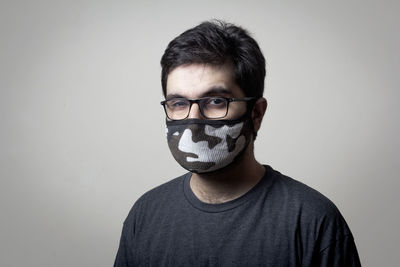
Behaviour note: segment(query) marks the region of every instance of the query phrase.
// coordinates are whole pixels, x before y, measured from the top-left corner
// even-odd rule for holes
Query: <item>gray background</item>
[[[248,28],[258,41],[266,57],[268,70],[265,95],[270,104],[256,144],[256,155],[258,160],[317,189],[336,203],[352,229],[364,266],[397,266],[400,218],[398,205],[399,127],[399,51],[399,1],[377,1],[134,1],[0,1],[0,266],[112,266],[118,244],[122,223],[134,201],[146,191],[185,172],[172,159],[165,140],[164,115],[159,103],[162,99],[159,60],[168,42],[184,30],[210,18],[221,18]]]

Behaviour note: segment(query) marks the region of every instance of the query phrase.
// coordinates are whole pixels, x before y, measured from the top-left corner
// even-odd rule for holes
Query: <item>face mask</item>
[[[245,149],[249,143],[253,132],[253,127],[248,115],[235,120],[213,120],[191,119],[176,121],[166,121],[166,127],[168,144],[172,154],[176,161],[184,168],[192,172],[199,173],[211,172],[222,168],[233,162]]]

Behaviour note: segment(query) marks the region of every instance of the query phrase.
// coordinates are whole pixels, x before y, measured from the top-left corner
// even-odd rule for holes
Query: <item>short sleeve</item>
[[[123,224],[122,232],[119,246],[115,260],[114,267],[123,267],[134,266],[134,246],[135,224],[136,210],[139,203],[135,203],[135,204],[129,213],[126,219]]]
[[[357,267],[361,266],[359,257],[354,240],[351,234],[349,234],[340,239],[341,240],[336,240],[331,244],[327,247],[322,249],[319,253],[316,260],[315,266],[345,267]]]

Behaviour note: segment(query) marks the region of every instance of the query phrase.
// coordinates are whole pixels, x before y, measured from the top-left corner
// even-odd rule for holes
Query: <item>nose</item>
[[[202,119],[203,117],[200,111],[199,107],[197,103],[193,103],[190,110],[188,117],[188,119]]]

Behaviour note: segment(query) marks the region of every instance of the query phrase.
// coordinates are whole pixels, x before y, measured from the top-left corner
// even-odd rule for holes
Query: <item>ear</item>
[[[264,97],[260,97],[256,102],[252,111],[252,118],[254,127],[254,131],[256,132],[260,129],[262,121],[263,118],[267,108],[267,101]]]

